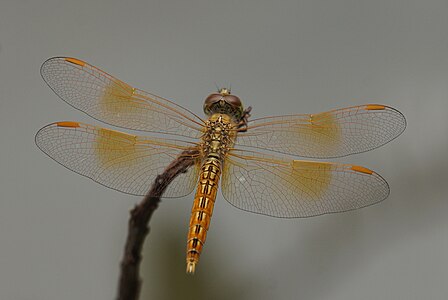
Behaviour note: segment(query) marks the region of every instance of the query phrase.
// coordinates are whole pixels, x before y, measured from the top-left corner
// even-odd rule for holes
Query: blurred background
[[[69,120],[99,124],[60,100],[41,79],[38,68],[51,56],[73,56],[91,63],[135,86],[171,99],[201,115],[203,99],[218,86],[232,85],[232,91],[253,108],[253,117],[294,113],[313,113],[364,103],[382,103],[395,107],[405,114],[409,125],[403,135],[391,143],[374,151],[336,160],[366,166],[382,174],[391,185],[391,195],[385,202],[361,210],[306,219],[277,219],[243,212],[231,206],[219,194],[206,246],[195,277],[185,275],[185,242],[193,196],[163,201],[151,220],[151,231],[144,246],[142,299],[445,299],[448,294],[448,116],[448,2],[444,0],[409,0],[199,1],[117,1],[1,0],[0,10],[0,299],[44,299],[48,300],[111,299],[115,297],[120,262],[127,229],[128,211],[141,199],[110,190],[63,168],[43,154],[33,143],[36,130],[52,121]]]

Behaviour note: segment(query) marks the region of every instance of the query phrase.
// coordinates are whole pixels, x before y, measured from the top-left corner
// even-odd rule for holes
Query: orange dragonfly
[[[92,117],[110,125],[134,130],[167,134],[163,138],[140,136],[77,122],[57,122],[41,128],[36,136],[36,145],[50,157],[67,168],[110,188],[132,195],[145,195],[154,179],[174,160],[183,154],[195,162],[188,171],[179,175],[166,190],[164,197],[182,197],[196,190],[190,221],[187,243],[187,273],[193,273],[205,242],[220,179],[222,194],[229,203],[242,210],[282,218],[307,217],[356,209],[377,203],[388,197],[389,187],[386,181],[374,171],[357,165],[290,159],[285,155],[292,155],[310,158],[334,158],[367,151],[383,145],[400,135],[407,125],[403,115],[395,109],[384,105],[372,104],[351,107],[315,114],[297,114],[248,120],[250,109],[244,109],[241,100],[227,89],[221,89],[207,97],[204,104],[205,119],[171,101],[135,88],[83,61],[74,58],[56,57],[48,60],[42,65],[41,72],[44,80],[62,100]]]

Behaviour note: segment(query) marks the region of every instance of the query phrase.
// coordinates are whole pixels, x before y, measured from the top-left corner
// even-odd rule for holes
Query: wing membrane
[[[203,120],[188,110],[168,100],[132,87],[95,67],[84,62],[73,58],[56,57],[48,60],[41,66],[41,73],[44,80],[62,100],[96,119],[115,126],[136,130],[168,133],[193,138],[200,136],[203,124]]]
[[[331,163],[296,160],[289,161],[258,153],[245,151],[231,151],[224,163],[222,182],[222,192],[225,199],[237,208],[256,213],[285,218],[306,217],[355,209],[367,206],[384,200],[389,195],[389,187],[386,181],[376,173],[366,168],[352,165]]]
[[[199,162],[199,155],[195,144],[180,141],[141,137],[103,128],[75,122],[59,122],[48,125],[40,130],[36,136],[36,143],[40,149],[53,159],[73,171],[90,178],[103,185],[122,192],[134,195],[146,195],[157,175],[161,174],[168,165],[185,150],[191,150],[191,158]],[[185,173],[180,174],[168,187],[163,197],[178,197],[190,194],[195,187],[198,179],[199,163],[197,166],[191,168]]]
[[[400,135],[406,127],[406,120],[400,112],[390,107],[377,104],[371,104],[335,110],[318,114],[306,114],[261,118],[249,122],[247,132],[239,134],[236,144],[249,147],[258,148],[294,155],[313,158],[334,158],[367,151],[383,145]]]

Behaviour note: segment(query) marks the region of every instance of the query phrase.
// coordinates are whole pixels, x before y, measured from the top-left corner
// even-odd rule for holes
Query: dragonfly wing
[[[236,143],[242,146],[265,149],[282,153],[313,158],[334,158],[367,151],[381,146],[396,138],[405,130],[406,123],[405,117],[397,110],[387,106],[376,104],[365,105],[335,110],[317,114],[294,115],[263,118],[249,121],[247,132],[239,134]]]
[[[115,126],[136,130],[168,133],[193,138],[199,137],[204,123],[203,120],[188,110],[168,100],[132,87],[97,68],[87,63],[74,58],[56,57],[48,60],[41,66],[41,73],[44,80],[62,100],[96,119]]]
[[[169,164],[185,151],[189,151],[189,155],[195,162],[199,162],[199,153],[195,144],[180,141],[141,137],[103,128],[75,122],[57,122],[44,127],[36,134],[36,143],[39,148],[54,160],[71,170],[89,178],[107,187],[132,195],[146,195],[156,176],[162,173]],[[170,184],[163,197],[179,197],[190,194],[195,187],[198,179],[199,163],[186,172],[181,174]]]
[[[225,199],[237,208],[256,213],[278,217],[290,218],[297,217],[306,217],[330,213],[352,210],[374,204],[383,200],[389,195],[389,187],[386,181],[378,174],[366,168],[352,165],[298,160],[284,160],[253,152],[241,151],[231,151],[224,163],[222,179],[222,192]]]

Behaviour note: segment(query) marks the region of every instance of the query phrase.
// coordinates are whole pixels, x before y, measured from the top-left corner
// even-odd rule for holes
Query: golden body
[[[200,177],[192,209],[187,240],[187,254],[186,258],[187,264],[187,273],[194,273],[196,264],[197,264],[204,244],[209,226],[218,189],[218,185],[221,174],[222,165],[224,158],[230,147],[233,146],[236,136],[236,124],[232,121],[231,117],[225,114],[213,114],[207,122],[206,129],[207,129],[202,138],[203,154],[205,158],[200,173]]]

